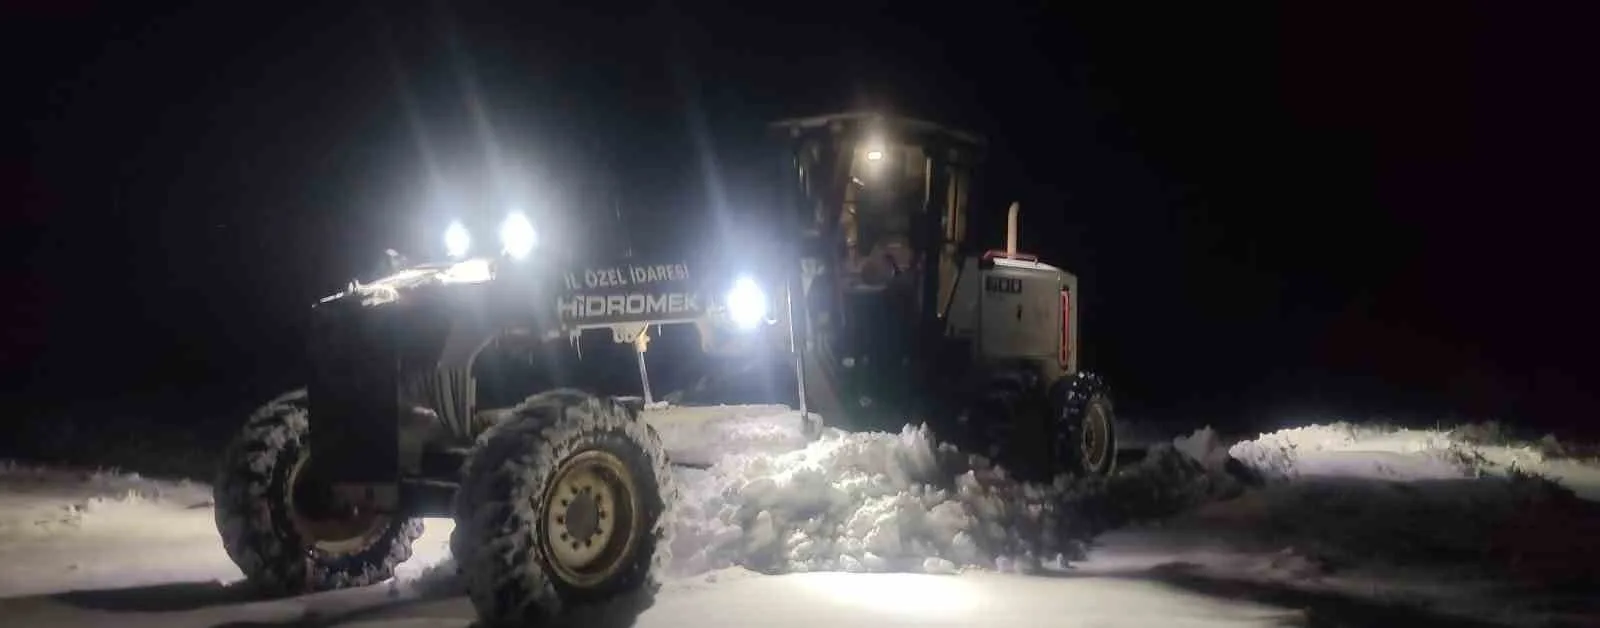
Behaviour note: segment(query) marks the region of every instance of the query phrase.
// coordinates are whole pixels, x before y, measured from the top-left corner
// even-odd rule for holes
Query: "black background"
[[[1505,419],[1541,428],[1594,431],[1597,410],[1593,211],[1597,208],[1593,11],[1586,2],[1194,3],[679,3],[135,3],[62,0],[6,3],[4,193],[3,362],[8,422],[34,420],[67,406],[114,401],[127,412],[192,418],[221,403],[255,402],[297,383],[305,308],[316,298],[375,270],[384,248],[435,248],[447,215],[524,203],[547,224],[604,224],[620,211],[641,221],[628,241],[664,241],[705,224],[693,214],[749,214],[769,197],[758,181],[761,124],[775,118],[866,107],[915,114],[984,132],[994,145],[973,231],[997,244],[1007,202],[1023,202],[1023,246],[1079,273],[1085,293],[1087,358],[1115,382],[1125,414],[1262,426],[1338,413]]]

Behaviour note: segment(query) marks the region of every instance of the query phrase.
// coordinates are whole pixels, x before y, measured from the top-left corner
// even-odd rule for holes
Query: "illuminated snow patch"
[[[826,599],[863,610],[879,613],[890,613],[918,619],[934,620],[977,610],[982,604],[981,590],[968,578],[945,578],[902,573],[833,578],[797,578],[796,582],[806,589],[817,592]]]
[[[968,566],[1010,570],[1027,569],[1040,559],[1061,562],[1060,555],[1041,555],[1040,548],[1050,547],[1045,519],[1056,488],[1025,485],[949,447],[937,445],[928,429],[907,426],[899,433],[844,433],[833,429],[800,449],[779,453],[728,454],[707,470],[679,470],[684,497],[677,514],[673,574],[692,575],[738,565],[769,573],[820,571],[953,573]]]
[[[456,572],[456,566],[449,549],[450,539],[456,525],[451,518],[425,518],[424,523],[424,533],[413,543],[413,556],[396,567],[392,585],[405,586],[427,592],[438,592],[457,589],[459,585]]]
[[[809,441],[804,432],[806,420],[800,413],[781,405],[670,406],[662,404],[645,409],[641,417],[656,430],[670,458],[675,464],[707,466],[716,463],[726,456],[737,454],[774,454],[790,452],[804,448]]]

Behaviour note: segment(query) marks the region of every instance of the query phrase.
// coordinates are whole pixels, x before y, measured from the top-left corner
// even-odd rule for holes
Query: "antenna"
[[[616,173],[614,158],[615,154],[613,150],[606,150],[604,170],[608,191],[608,197],[611,203],[616,227],[615,232],[621,234],[624,256],[630,258],[634,256],[631,235],[621,215],[620,202],[621,188],[619,178]]]
[[[624,240],[624,256],[631,258],[634,253],[631,241],[631,236],[622,218],[620,210],[620,201],[618,197],[620,193],[615,182],[615,174],[612,175],[613,182],[611,196],[614,216],[617,222],[617,230],[621,233]]]

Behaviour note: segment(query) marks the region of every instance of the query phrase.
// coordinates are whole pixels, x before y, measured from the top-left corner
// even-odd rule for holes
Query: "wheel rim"
[[[556,575],[569,584],[582,587],[595,586],[620,571],[637,540],[637,495],[633,475],[618,457],[602,450],[589,450],[571,457],[558,468],[550,488],[540,506],[544,512],[545,543]]]
[[[1096,471],[1103,467],[1108,453],[1110,434],[1110,426],[1106,410],[1101,402],[1090,402],[1086,409],[1082,427],[1082,441],[1081,445],[1085,466],[1089,469]]]
[[[375,512],[359,513],[352,517],[332,520],[313,519],[303,514],[297,507],[295,496],[302,474],[310,459],[309,453],[302,453],[292,468],[287,479],[287,502],[289,518],[302,540],[306,551],[319,551],[326,554],[339,555],[351,554],[367,548],[390,524],[390,518]]]

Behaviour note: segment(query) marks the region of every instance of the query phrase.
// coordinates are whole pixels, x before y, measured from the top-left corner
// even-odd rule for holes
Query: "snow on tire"
[[[395,567],[412,556],[412,543],[423,533],[422,520],[378,518],[359,536],[336,544],[315,543],[303,537],[295,523],[291,477],[306,455],[307,416],[306,391],[300,390],[279,397],[256,411],[225,453],[214,487],[215,519],[227,553],[253,585],[270,594],[285,595],[369,585],[391,578]]]
[[[626,406],[569,389],[534,395],[480,437],[466,467],[455,508],[456,527],[450,544],[480,619],[489,624],[525,625],[583,609],[600,609],[619,602],[647,605],[659,587],[670,557],[669,507],[678,499],[668,461],[657,434]]]

